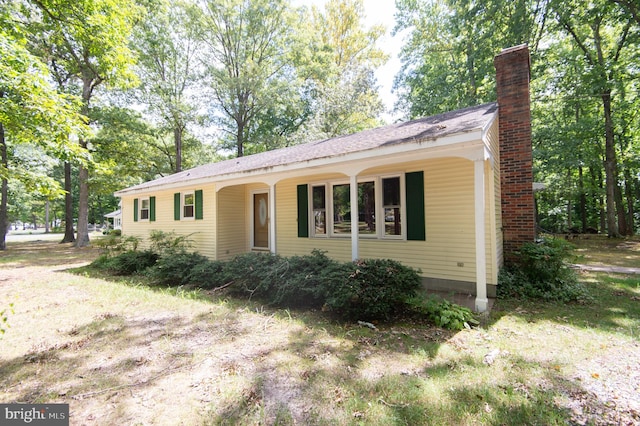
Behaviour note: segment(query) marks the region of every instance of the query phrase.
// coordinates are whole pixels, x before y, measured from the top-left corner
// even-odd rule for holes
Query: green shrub
[[[349,319],[369,320],[388,319],[400,308],[407,299],[415,295],[417,290],[421,287],[421,279],[417,270],[403,265],[396,261],[387,259],[368,259],[352,262],[349,266],[349,273],[344,276],[336,276],[334,280],[325,282],[325,302],[328,308]]]
[[[114,256],[103,255],[96,259],[92,264],[93,267],[107,270],[115,275],[132,275],[136,273],[140,273],[153,266],[159,258],[154,252],[148,250],[142,251],[137,251],[129,250]]]
[[[500,271],[498,283],[498,298],[537,299],[567,303],[568,302],[586,302],[592,299],[585,286],[578,282],[577,274],[570,266],[568,260],[571,256],[573,245],[561,239],[552,239],[548,238],[539,243],[525,243],[517,254],[519,260],[513,265]]]
[[[185,235],[179,235],[174,232],[165,232],[161,230],[152,230],[149,237],[150,245],[150,249],[155,252],[161,257],[170,256],[180,253],[180,254],[188,252],[192,246],[192,242],[190,238],[193,234]]]
[[[224,270],[225,262],[208,260],[209,261],[198,263],[188,272],[188,277],[187,279],[189,284],[205,289],[210,289],[223,286],[233,280],[225,274]]]
[[[437,326],[453,330],[460,330],[474,326],[479,324],[471,310],[465,307],[458,305],[447,300],[432,296],[426,298],[420,297],[416,297],[411,299],[407,302],[411,310],[425,316]]]
[[[228,280],[233,280],[234,284],[228,289],[231,293],[251,298],[255,297],[267,301],[271,290],[275,287],[286,267],[281,256],[269,253],[257,252],[249,252],[236,256],[225,264],[223,268],[223,277]]]
[[[327,284],[348,276],[350,270],[348,264],[342,263],[329,258],[325,253],[319,250],[313,250],[310,255],[281,258],[282,263],[278,270],[280,274],[268,296],[270,302],[280,306],[293,307],[320,307],[324,304]]]
[[[191,273],[195,268],[210,262],[208,258],[198,253],[178,252],[172,255],[168,255],[160,256],[153,267],[148,270],[148,274],[157,284],[172,286],[177,286],[190,284],[192,280]]]
[[[108,257],[113,256],[126,251],[137,251],[140,241],[139,237],[131,236],[123,238],[118,234],[110,234],[105,238],[103,238],[96,241],[95,244],[102,249],[103,253]]]

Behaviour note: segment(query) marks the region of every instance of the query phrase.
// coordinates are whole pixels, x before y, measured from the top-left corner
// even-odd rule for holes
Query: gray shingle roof
[[[339,156],[388,146],[414,142],[434,141],[447,136],[481,130],[489,123],[497,112],[497,103],[489,103],[437,115],[363,131],[357,133],[293,146],[201,166],[131,187],[121,191],[131,191],[205,178],[212,178],[244,172],[256,172],[273,167]]]

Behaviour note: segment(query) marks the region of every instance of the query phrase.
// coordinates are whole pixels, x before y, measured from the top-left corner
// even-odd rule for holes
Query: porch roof
[[[425,142],[435,145],[438,140],[446,137],[485,130],[497,115],[497,103],[489,103],[432,116],[363,131],[353,134],[293,146],[204,165],[117,191],[114,195],[121,196],[130,193],[143,192],[148,189],[185,183],[194,180],[221,178],[226,175],[251,174],[267,173],[274,167],[299,165],[314,160],[330,159],[351,154],[413,143],[423,148]]]

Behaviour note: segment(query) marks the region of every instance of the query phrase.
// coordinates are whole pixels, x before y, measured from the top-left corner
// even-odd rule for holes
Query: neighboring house
[[[505,50],[495,58],[499,102],[473,107],[348,135],[201,166],[116,192],[121,201],[123,233],[144,238],[155,229],[191,235],[196,251],[215,259],[226,259],[248,251],[268,251],[285,256],[308,254],[314,249],[325,250],[330,257],[344,261],[360,258],[390,258],[420,269],[427,288],[475,294],[476,311],[486,311],[489,297],[495,296],[499,268],[523,242],[531,241],[535,238],[529,95],[529,51],[525,45]]]
[[[105,218],[114,220],[112,225],[114,230],[121,229],[122,227],[122,217],[121,210],[118,210],[114,211],[104,215]]]

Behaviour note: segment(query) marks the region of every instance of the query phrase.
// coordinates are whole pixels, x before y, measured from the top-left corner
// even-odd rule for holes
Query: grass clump
[[[546,301],[563,303],[574,302],[584,303],[590,301],[591,297],[585,286],[579,282],[576,272],[571,268],[568,259],[571,257],[573,246],[564,240],[555,238],[546,238],[538,243],[525,243],[518,253],[518,261],[500,271],[498,287],[498,297],[505,298],[528,299],[537,299]]]

